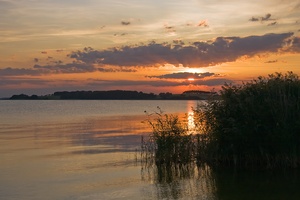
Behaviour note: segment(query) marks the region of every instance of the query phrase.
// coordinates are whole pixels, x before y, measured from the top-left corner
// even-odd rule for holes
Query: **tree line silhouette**
[[[28,95],[24,94],[14,95],[8,99],[15,100],[68,100],[72,99],[83,100],[201,100],[206,98],[198,95],[192,96],[194,95],[186,95],[187,91],[181,94],[173,94],[169,92],[156,94],[152,93],[147,93],[135,91],[119,90],[112,90],[108,91],[64,91],[54,92],[53,94],[40,96],[36,95]],[[206,95],[210,92],[199,91]]]

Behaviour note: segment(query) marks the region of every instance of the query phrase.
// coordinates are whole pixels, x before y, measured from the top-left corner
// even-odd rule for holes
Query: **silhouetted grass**
[[[300,81],[297,75],[290,72],[284,75],[280,73],[273,74],[266,77],[260,77],[257,79],[239,86],[233,85],[225,85],[221,92],[221,100],[208,102],[206,105],[198,106],[195,112],[203,117],[207,140],[204,148],[199,156],[199,160],[217,165],[227,165],[232,166],[269,168],[282,167],[299,167],[300,161],[300,85]]]
[[[146,141],[142,137],[142,156],[144,161],[150,162],[154,162],[157,164],[163,164],[168,165],[176,163],[177,164],[185,164],[189,163],[194,160],[194,150],[195,150],[192,136],[188,134],[188,128],[183,122],[179,120],[178,116],[173,115],[163,114],[159,108],[159,112],[148,115],[150,117],[146,122],[150,125],[152,129],[152,133]]]
[[[147,121],[152,128],[152,133],[147,141],[142,141],[142,154],[148,161],[152,160],[156,164],[185,164],[193,162],[202,163],[207,163],[214,166],[230,166],[250,168],[294,168],[299,167],[300,161],[300,81],[297,75],[289,72],[283,76],[281,73],[272,74],[267,77],[259,77],[251,82],[240,85],[224,85],[221,91],[220,100],[212,100],[200,105],[194,110],[195,115],[195,124],[198,134],[190,135],[184,123],[178,119],[178,116],[156,113],[157,118]]]

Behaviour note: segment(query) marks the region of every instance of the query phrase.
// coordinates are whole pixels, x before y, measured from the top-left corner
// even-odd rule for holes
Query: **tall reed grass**
[[[300,159],[300,81],[298,76],[290,71],[284,75],[280,73],[272,74],[267,77],[259,77],[251,82],[240,85],[224,85],[221,92],[221,100],[208,102],[205,106],[199,106],[195,111],[204,118],[206,133],[208,140],[203,151],[204,156],[200,156],[199,160],[219,165],[224,165],[248,167],[262,167],[266,168],[283,167],[299,167]]]
[[[252,168],[295,168],[300,166],[300,81],[298,76],[290,71],[284,75],[280,73],[271,74],[267,77],[259,77],[250,82],[239,85],[224,85],[220,93],[220,100],[211,100],[197,106],[194,112],[195,120],[195,125],[198,134],[190,135],[184,123],[177,116],[160,113],[156,113],[157,118],[147,121],[152,128],[152,133],[147,141],[142,141],[142,150],[144,157],[158,164],[184,164],[195,162],[200,164],[207,163],[214,166],[230,166]]]
[[[147,116],[150,117],[145,121],[152,127],[152,133],[147,140],[142,139],[142,151],[143,159],[150,162],[154,162],[157,164],[171,165],[172,164],[186,164],[191,162],[194,160],[194,156],[195,150],[192,135],[188,134],[188,128],[185,123],[180,120],[178,116],[165,114],[158,108],[160,112],[153,113]]]

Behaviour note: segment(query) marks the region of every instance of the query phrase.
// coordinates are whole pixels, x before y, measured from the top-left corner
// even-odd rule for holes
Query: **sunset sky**
[[[14,94],[43,95],[59,91],[90,90],[133,90],[157,93],[164,92],[181,93],[186,90],[219,90],[224,83],[231,83],[236,84],[253,79],[261,75],[265,76],[271,73],[293,71],[300,76],[300,0],[249,0],[245,1],[235,0],[84,0],[0,0],[0,97],[9,97]]]

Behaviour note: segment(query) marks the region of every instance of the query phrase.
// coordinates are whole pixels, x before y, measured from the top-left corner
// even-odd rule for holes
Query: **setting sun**
[[[192,78],[188,78],[188,81],[194,81],[196,79]]]

